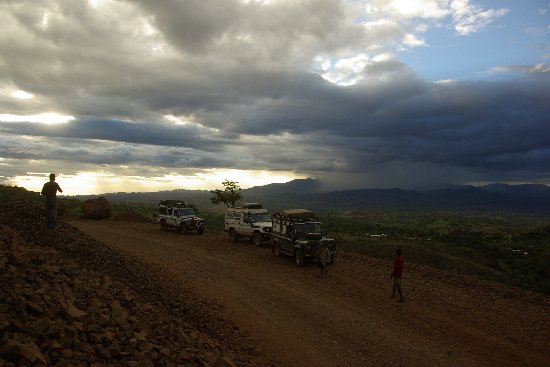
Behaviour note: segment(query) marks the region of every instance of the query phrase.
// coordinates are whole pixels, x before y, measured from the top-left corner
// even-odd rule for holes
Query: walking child
[[[393,287],[392,298],[395,298],[395,293],[397,289],[399,296],[399,302],[403,302],[404,300],[402,293],[401,286],[401,280],[403,271],[404,263],[404,259],[402,255],[402,250],[397,248],[395,258],[393,264],[393,271],[391,275],[390,274],[390,279],[393,279]]]
[[[317,264],[321,271],[321,276],[326,275],[328,272],[327,266],[331,261],[330,256],[330,252],[327,246],[325,245],[320,245],[317,250],[315,256],[316,254],[317,260]]]

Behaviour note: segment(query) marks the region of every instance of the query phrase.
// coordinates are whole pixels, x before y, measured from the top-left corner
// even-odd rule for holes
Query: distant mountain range
[[[241,190],[245,202],[260,202],[272,212],[288,208],[305,208],[319,212],[359,210],[437,210],[499,212],[524,212],[550,214],[550,187],[545,185],[529,184],[520,185],[492,184],[483,186],[449,185],[443,188],[422,191],[418,190],[386,189],[365,189],[321,192],[321,181],[314,179],[300,179],[288,182],[265,185]],[[127,202],[157,204],[160,200],[179,199],[194,203],[198,208],[223,210],[223,206],[214,207],[210,202],[211,192],[204,190],[174,190],[146,193],[111,193],[102,195],[112,202]],[[81,200],[100,196],[101,195],[76,196]]]

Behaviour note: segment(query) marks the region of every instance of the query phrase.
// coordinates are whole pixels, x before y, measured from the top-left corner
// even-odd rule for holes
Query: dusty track
[[[468,277],[448,274],[434,269],[406,264],[403,286],[406,300],[402,305],[391,298],[390,263],[348,253],[341,253],[335,266],[331,267],[327,276],[321,278],[315,266],[296,267],[289,258],[276,258],[268,247],[258,248],[244,240],[231,244],[224,232],[181,235],[175,232],[161,232],[155,224],[105,221],[75,220],[71,224],[116,250],[162,266],[183,283],[191,285],[199,295],[224,305],[223,314],[249,332],[254,338],[260,352],[283,365],[296,366],[463,366],[533,366],[550,365],[550,297],[479,281]]]

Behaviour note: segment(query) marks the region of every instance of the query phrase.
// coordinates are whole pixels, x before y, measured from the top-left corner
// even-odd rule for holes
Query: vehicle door
[[[250,217],[250,213],[243,213],[240,220],[239,225],[239,233],[243,236],[247,236],[251,237],[253,233],[253,229],[252,224]]]
[[[288,221],[282,221],[282,235],[280,238],[280,243],[281,249],[282,249],[287,252],[292,254],[294,252],[293,245],[292,233],[293,231],[293,223]]]
[[[167,220],[166,220],[168,224],[174,226],[178,226],[177,219],[179,216],[179,211],[176,209],[168,209],[168,215]]]
[[[233,219],[231,220],[230,221],[231,226],[234,227],[236,232],[240,235],[241,235],[241,223],[240,225],[242,218],[242,212],[238,211],[236,211],[235,210]]]
[[[229,228],[233,227],[234,229],[235,227],[235,221],[234,217],[235,213],[234,211],[226,211],[224,223],[224,231],[229,231]]]

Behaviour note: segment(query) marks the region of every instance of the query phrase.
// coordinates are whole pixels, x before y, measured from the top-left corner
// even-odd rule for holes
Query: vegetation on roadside
[[[0,184],[0,202],[14,200],[22,200],[37,201],[41,200],[41,195],[36,192],[29,191],[21,187],[9,185]]]
[[[340,247],[347,250],[385,259],[391,259],[397,247],[402,248],[408,261],[460,273],[474,274],[486,279],[497,280],[504,283],[550,294],[550,286],[548,266],[550,262],[550,217],[534,215],[504,213],[498,214],[456,213],[442,212],[387,211],[383,212],[352,212],[325,215],[322,222],[329,234],[337,239]]]
[[[494,213],[490,214],[410,211],[351,211],[343,212],[321,213],[320,218],[329,236],[337,239],[339,247],[345,250],[388,260],[392,259],[396,248],[401,247],[408,262],[436,267],[452,272],[473,274],[485,279],[496,280],[507,284],[550,294],[550,275],[548,269],[550,262],[550,217],[532,214]],[[113,217],[129,213],[136,213],[151,219],[158,210],[158,205],[126,202],[113,202],[112,208]],[[15,200],[42,201],[40,194],[14,186],[0,185],[0,201]],[[224,215],[218,211],[201,209],[198,215],[208,220],[208,231],[222,231]],[[59,198],[68,217],[81,217],[80,201],[76,199]]]
[[[241,189],[237,182],[233,181],[225,180],[222,183],[224,190],[218,189],[210,191],[214,196],[210,200],[212,204],[217,205],[223,203],[229,208],[234,208],[237,202],[239,202],[243,198],[241,193]]]

